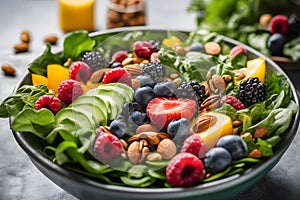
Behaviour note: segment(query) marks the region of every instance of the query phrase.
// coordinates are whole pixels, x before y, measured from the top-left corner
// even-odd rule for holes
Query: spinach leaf
[[[76,32],[72,32],[67,35],[64,41],[64,45],[63,58],[65,62],[68,58],[69,58],[75,61],[76,60],[81,60],[81,58],[86,51],[90,51],[94,48],[96,43],[95,40],[91,39],[89,36],[87,31],[74,31]]]
[[[16,131],[17,132],[28,132],[32,133],[45,140],[45,138],[51,130],[55,128],[55,118],[52,112],[47,109],[43,108],[39,110],[36,110],[32,108],[29,108],[22,111],[14,118],[12,123],[11,126],[12,130]]]
[[[51,50],[51,45],[49,44],[47,44],[46,48],[41,56],[36,59],[31,63],[29,64],[28,69],[31,73],[36,74],[38,74],[47,77],[47,65],[52,64],[62,64],[62,62],[59,57],[58,55],[52,53]]]
[[[3,101],[0,105],[0,117],[2,118],[6,118],[11,116],[15,116],[21,112],[24,108],[25,107],[34,107],[34,104],[37,99],[41,96],[48,93],[48,89],[46,86],[42,85],[35,86],[29,85],[22,85],[16,92],[16,94],[12,94],[3,100]]]
[[[300,59],[300,37],[298,37],[294,39],[284,45],[283,51],[284,55],[291,57],[294,61],[299,61]]]

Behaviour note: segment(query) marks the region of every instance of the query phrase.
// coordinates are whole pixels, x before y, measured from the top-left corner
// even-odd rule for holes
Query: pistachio
[[[229,75],[222,75],[223,80],[227,83],[231,81],[231,76]]]
[[[233,70],[234,76],[234,77],[236,80],[240,80],[246,77],[246,72],[244,70],[240,69],[238,70]]]
[[[161,153],[162,158],[168,160],[174,157],[177,151],[176,145],[175,144],[172,140],[168,139],[164,139],[158,144],[157,151],[160,155]]]

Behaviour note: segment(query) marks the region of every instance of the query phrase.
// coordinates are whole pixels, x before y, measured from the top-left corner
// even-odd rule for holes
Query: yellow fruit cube
[[[181,42],[179,38],[175,36],[171,36],[171,37],[164,39],[162,43],[168,47],[172,48],[176,46],[174,45],[180,44]]]
[[[244,78],[247,79],[256,77],[258,78],[260,82],[264,82],[266,70],[266,64],[265,59],[264,57],[260,57],[255,59],[247,61],[246,77]]]
[[[57,93],[59,84],[63,81],[69,79],[69,69],[62,66],[58,64],[51,64],[47,66],[48,85],[49,90],[51,90],[56,93]]]
[[[32,82],[32,83],[34,86],[37,85],[44,85],[48,86],[48,81],[47,77],[45,77],[41,75],[35,74],[31,74]]]

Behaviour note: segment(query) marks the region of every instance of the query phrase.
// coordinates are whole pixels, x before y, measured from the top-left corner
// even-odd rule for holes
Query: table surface
[[[0,34],[0,64],[8,63],[13,65],[17,71],[17,77],[8,77],[0,72],[0,102],[11,93],[18,81],[27,70],[27,64],[43,52],[45,45],[43,42],[43,37],[49,34],[57,34],[60,39],[58,44],[53,51],[61,49],[61,43],[64,33],[58,28],[58,6],[57,1],[51,0],[2,0],[0,8],[0,27],[2,27]],[[9,128],[9,123],[7,119],[0,119],[0,193],[0,199],[10,200],[11,199],[26,199],[37,200],[41,199],[62,200],[74,200],[76,198],[61,189],[44,176],[31,162],[26,154],[17,144]],[[300,191],[300,135],[298,134],[289,148],[280,161],[267,176],[266,176],[256,185],[241,195],[238,199],[299,199]],[[186,12],[186,9],[190,1],[174,0],[152,0],[147,3],[148,26],[168,28],[194,29],[196,24],[194,22],[195,16]],[[25,29],[28,29],[32,36],[32,41],[30,44],[30,51],[26,53],[14,54],[13,45],[19,42],[20,32]],[[96,22],[97,30],[101,30],[105,29],[105,17],[106,9],[104,0],[98,0],[96,3]],[[294,68],[285,70],[295,84],[299,92],[300,88],[300,65],[298,70]],[[172,5],[172,9],[169,9],[169,5]]]

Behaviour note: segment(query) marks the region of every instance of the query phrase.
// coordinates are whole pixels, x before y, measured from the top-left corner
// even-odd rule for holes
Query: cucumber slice
[[[104,113],[96,104],[88,103],[75,103],[77,104],[72,104],[71,107],[75,109],[80,111],[85,112],[85,111],[91,113],[93,119],[95,119],[97,127],[99,125],[106,125],[107,123],[107,118]]]
[[[74,121],[76,126],[79,126],[75,128],[77,129],[86,128],[92,129],[96,129],[95,125],[94,121],[93,121],[84,113],[77,110],[75,110],[70,107],[60,110],[56,115],[56,122],[58,126],[63,120],[68,118]]]
[[[106,104],[102,99],[96,96],[92,95],[85,94],[77,98],[73,103],[73,105],[82,104],[91,104],[98,107],[102,112],[103,116],[103,122],[99,123],[105,125],[107,124],[108,115],[108,112]]]

